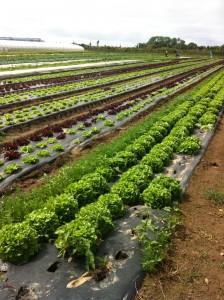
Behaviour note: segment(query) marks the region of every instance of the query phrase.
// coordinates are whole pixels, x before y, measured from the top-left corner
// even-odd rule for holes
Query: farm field
[[[66,52],[58,53],[47,51],[49,52],[37,53],[35,51],[21,52],[11,51],[10,54],[4,54],[4,52],[0,53],[0,69],[4,66],[4,71],[15,70],[19,70],[33,68],[33,64],[37,69],[53,65],[57,66],[70,65],[75,63],[80,64],[93,61],[93,62],[102,61],[125,60],[129,59],[133,60],[156,61],[163,61],[168,59],[163,57],[165,56],[156,53],[150,54],[144,55],[146,54],[136,53],[132,54],[103,52],[97,53],[92,52],[94,51],[88,51],[73,53],[75,52]],[[171,59],[175,57],[171,55]]]
[[[107,295],[115,295],[110,300],[117,300],[123,293],[133,298],[141,285],[146,272],[151,273],[158,269],[166,257],[169,244],[179,222],[179,204],[191,187],[191,176],[204,154],[222,117],[224,98],[224,60],[220,58],[195,57],[183,59],[171,57],[165,59],[162,55],[111,53],[96,53],[89,51],[82,53],[12,53],[7,56],[0,54],[0,64],[8,71],[20,70],[20,74],[11,75],[0,70],[0,273],[3,277],[0,298],[21,297],[21,288],[25,287],[25,295],[30,299],[95,299],[106,299]],[[68,70],[40,71],[42,66],[70,66],[75,60],[80,67]],[[150,299],[146,289],[160,278],[146,278],[139,298]],[[27,74],[27,69],[35,67],[38,72]],[[92,62],[89,66],[81,66],[82,62]]]
[[[135,59],[140,57],[145,59],[147,57],[144,55],[136,55],[136,53],[132,55],[128,54],[112,53],[95,53],[92,51],[76,52],[75,54],[73,51],[69,52],[68,51],[64,52],[55,52],[49,51],[45,52],[29,51],[24,52],[25,51],[11,51],[7,53],[1,52],[0,57],[1,65],[12,64],[38,63],[41,62],[56,62],[72,60],[82,60],[86,59],[86,60],[90,59],[95,60],[107,60],[125,59],[129,59],[134,57]],[[164,56],[156,54],[149,54],[147,56],[149,60],[153,60],[157,59],[164,60]]]

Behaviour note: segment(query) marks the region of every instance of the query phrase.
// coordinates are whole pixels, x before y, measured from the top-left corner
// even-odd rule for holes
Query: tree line
[[[117,47],[105,45],[104,46],[100,45],[100,41],[97,41],[97,45],[88,44],[80,44],[86,49],[110,51],[135,52],[137,50],[140,52],[163,52],[167,51],[170,53],[181,52],[188,53],[208,54],[212,52],[215,55],[219,55],[224,56],[224,44],[220,46],[204,46],[198,45],[193,42],[187,43],[182,39],[178,38],[174,38],[163,36],[153,36],[145,43],[139,43],[134,47]]]
[[[206,50],[210,49],[215,51],[224,51],[224,44],[221,46],[200,46],[195,43],[191,42],[187,44],[185,41],[179,38],[174,38],[163,36],[153,36],[145,43],[139,43],[137,44],[137,48],[155,49],[166,48],[176,49],[183,50],[197,50],[195,49],[202,50]]]

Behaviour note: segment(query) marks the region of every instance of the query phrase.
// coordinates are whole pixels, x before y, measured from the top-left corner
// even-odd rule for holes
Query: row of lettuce
[[[117,81],[129,79],[133,79],[139,76],[149,76],[155,72],[155,69],[146,69],[146,70],[126,72],[122,74],[116,74],[100,78],[87,79],[79,81],[71,80],[62,84],[55,85],[51,85],[46,87],[41,84],[41,86],[34,89],[30,89],[27,91],[16,91],[13,93],[7,94],[0,96],[0,104],[19,102],[28,99],[30,99],[54,94],[74,90],[78,90],[89,87],[94,87],[100,85],[112,83]],[[183,67],[177,66],[167,66],[156,69],[156,72],[166,72],[167,76],[181,72],[189,70],[195,67],[195,62],[192,67],[192,65],[188,63],[188,65],[183,64]],[[204,65],[208,65],[208,62],[204,63],[196,63],[196,68]]]
[[[0,154],[0,183],[10,176],[23,171],[24,167],[32,169],[32,166],[41,162],[48,161],[50,157],[54,158],[64,152],[67,146],[77,145],[103,132],[109,131],[116,127],[120,122],[124,122],[137,113],[146,109],[157,97],[161,97],[165,94],[167,95],[174,92],[184,86],[194,78],[190,78],[187,82],[183,82],[175,86],[168,89],[164,88],[152,93],[153,95],[146,95],[136,99],[131,98],[126,101],[118,102],[106,105],[101,109],[92,110],[82,117],[74,118],[74,120],[65,121],[63,126],[56,125],[56,129],[48,127],[37,133],[33,133],[26,138],[19,138],[10,143],[6,143],[2,145],[2,150]],[[64,140],[63,145],[58,141]]]
[[[55,158],[55,156],[59,155],[65,151],[66,147],[78,145],[83,142],[101,133],[102,132],[109,131],[126,118],[128,118],[142,110],[153,101],[151,97],[146,98],[148,99],[140,99],[127,101],[126,105],[115,103],[115,105],[110,105],[103,110],[98,109],[96,117],[92,112],[88,113],[86,119],[82,122],[78,122],[73,126],[71,128],[71,122],[69,123],[70,127],[62,127],[56,126],[57,134],[51,130],[43,130],[42,134],[32,134],[32,140],[24,139],[20,140],[22,147],[18,142],[8,143],[3,146],[2,153],[0,153],[0,182],[3,181],[10,176],[23,170],[25,166],[27,170],[28,165],[32,166],[45,160],[48,161],[50,157]],[[63,144],[59,143],[60,139],[64,141]],[[107,112],[111,112],[108,116]],[[116,107],[113,110],[112,107]],[[89,117],[89,115],[94,117]]]
[[[111,96],[115,96],[120,93],[126,92],[133,89],[155,82],[155,78],[145,78],[141,79],[133,80],[129,82],[122,83],[115,86],[111,89],[110,88],[106,90],[98,89],[94,91],[88,93],[57,100],[46,102],[40,104],[36,104],[22,109],[15,110],[11,112],[0,115],[0,129],[3,129],[8,126],[20,124],[26,122],[30,122],[33,120],[43,116],[48,116],[56,113],[60,113],[61,111],[69,109],[86,103],[90,103],[94,101],[98,101]]]
[[[49,82],[50,80],[67,78],[71,77],[71,78],[77,75],[80,76],[84,75],[84,77],[86,73],[90,75],[91,76],[94,74],[98,75],[103,74],[111,74],[108,72],[114,71],[118,71],[118,73],[122,73],[127,72],[127,68],[130,68],[130,72],[131,70],[132,72],[133,68],[137,68],[140,70],[145,68],[148,64],[144,62],[145,63],[127,63],[122,65],[116,64],[118,65],[114,65],[99,67],[100,66],[95,67],[79,68],[81,69],[54,72],[53,74],[51,73],[47,73],[39,74],[31,76],[18,77],[16,78],[5,79],[1,81],[2,85],[6,84],[16,83],[20,83],[22,84],[28,82],[30,85],[33,81],[34,83],[39,81],[39,83]],[[197,65],[198,61],[197,60],[193,60],[189,61],[190,60],[183,62],[178,62],[178,65],[183,65],[183,66],[190,63],[194,64],[195,62]],[[153,66],[153,69],[159,70],[160,68],[165,67],[160,65],[159,67],[157,66]],[[206,60],[203,61],[206,62]],[[166,64],[168,63],[167,61]]]
[[[157,81],[155,78],[146,78],[133,80],[132,81],[118,84],[105,90],[103,89],[97,89],[88,93],[52,101],[48,101],[40,104],[36,104],[22,109],[13,110],[12,112],[5,113],[0,116],[0,129],[4,130],[24,123],[28,124],[33,122],[41,117],[45,117],[57,114],[60,114],[60,112],[75,108],[87,103],[91,104],[93,102],[102,100],[106,100],[110,101],[110,98],[106,97],[116,96],[121,93],[128,92],[134,89],[153,83]],[[203,73],[203,74],[207,74],[219,67],[214,68]],[[159,79],[166,77],[166,74],[162,74]],[[194,77],[195,77],[199,74],[195,74]]]
[[[87,60],[91,59],[93,60],[97,58],[94,54],[79,52],[62,52],[64,53],[58,52],[51,52],[47,51],[43,53],[30,51],[26,51],[20,52],[16,51],[12,53],[2,52],[0,56],[0,65],[21,63],[19,64],[28,63],[49,62],[63,62],[66,60]],[[105,55],[103,55],[103,59],[105,59]]]
[[[181,192],[179,183],[174,179],[161,175],[154,176],[162,171],[170,162],[177,151],[188,153],[188,149],[194,149],[193,144],[198,143],[191,135],[196,126],[213,126],[224,101],[223,73],[212,80],[193,97],[185,101],[173,111],[154,124],[147,134],[144,134],[138,138],[123,151],[118,152],[113,158],[109,158],[106,164],[97,168],[93,173],[84,175],[79,181],[70,184],[63,193],[47,200],[44,209],[34,211],[27,216],[23,222],[6,225],[0,230],[0,258],[15,263],[19,263],[27,261],[39,251],[42,242],[56,239],[55,245],[64,256],[85,256],[89,266],[94,266],[94,251],[105,236],[114,226],[114,220],[124,214],[126,205],[134,205],[142,202],[153,208],[161,208],[171,206],[179,199]]]
[[[23,83],[27,82],[29,83],[33,81],[35,82],[37,81],[53,79],[58,78],[71,77],[77,75],[83,75],[86,73],[92,73],[105,71],[116,70],[120,71],[118,70],[125,68],[133,67],[133,64],[125,64],[125,66],[123,65],[114,65],[99,67],[91,67],[72,70],[53,72],[55,73],[46,73],[29,76],[19,77],[14,78],[4,79],[0,82],[3,84],[19,83]],[[143,66],[146,64],[144,63],[139,63],[134,65],[134,66],[139,67]]]
[[[96,78],[85,80],[78,81],[76,82],[66,83],[62,85],[56,85],[45,87],[41,87],[24,91],[7,94],[0,97],[0,103],[11,103],[21,101],[28,99],[32,100],[32,98],[35,98],[47,95],[50,95],[66,91],[77,90],[88,87],[92,87],[103,84],[113,83],[115,81],[134,78],[137,76],[145,75],[149,75],[154,72],[150,68],[149,70],[137,71],[128,73],[120,74],[116,74],[111,76],[100,78]]]
[[[100,59],[94,59],[89,61],[89,59],[84,59],[78,60],[74,59],[76,60],[67,60],[63,62],[62,61],[48,62],[49,63],[45,62],[39,64],[37,63],[22,64],[8,65],[10,66],[5,65],[4,67],[0,65],[0,69],[2,69],[2,72],[7,71],[11,71],[22,70],[29,71],[29,69],[32,69],[31,72],[33,72],[33,69],[42,71],[41,69],[43,68],[54,67],[61,67],[63,68],[67,66],[71,66],[72,69],[74,66],[74,65],[78,67],[78,65],[83,64],[90,63],[95,65],[98,63],[102,63]],[[6,76],[8,75],[7,73]]]

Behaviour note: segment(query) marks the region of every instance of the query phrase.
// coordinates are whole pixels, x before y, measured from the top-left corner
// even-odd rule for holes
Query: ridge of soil
[[[218,126],[215,134],[202,160],[196,168],[191,178],[183,200],[179,207],[182,215],[181,219],[181,223],[178,227],[170,247],[166,260],[155,274],[147,275],[141,289],[137,294],[136,299],[149,300],[224,300],[224,206],[216,206],[209,200],[205,198],[204,193],[210,188],[224,192],[224,138],[224,117],[222,117]]]

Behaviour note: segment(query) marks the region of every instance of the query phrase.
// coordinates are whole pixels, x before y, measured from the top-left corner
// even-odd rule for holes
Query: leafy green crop
[[[152,169],[154,173],[158,173],[162,171],[164,167],[163,160],[161,158],[154,154],[148,153],[150,154],[148,154],[142,159],[142,163],[147,165],[148,166],[152,168],[150,169]]]
[[[166,146],[161,143],[153,147],[151,151],[150,150],[150,155],[156,157],[160,158],[162,161],[164,166],[168,165],[172,157],[173,151],[169,146]]]
[[[96,127],[93,127],[91,130],[92,134],[96,134],[100,133],[101,129]]]
[[[144,146],[137,142],[134,143],[130,145],[126,148],[126,151],[132,152],[137,158],[138,159],[142,158],[145,155],[146,151]]]
[[[58,140],[54,137],[50,137],[49,139],[48,137],[47,143],[52,144],[56,143],[57,141]]]
[[[71,257],[74,256],[85,256],[87,259],[87,266],[94,267],[94,257],[92,251],[97,244],[98,238],[96,232],[96,228],[93,227],[91,223],[85,220],[82,220],[78,222],[75,220],[62,226],[56,231],[58,237],[55,243],[56,246],[59,250],[61,255],[66,256],[66,255]]]
[[[108,119],[104,121],[104,126],[111,127],[114,125],[114,122],[111,120]]]
[[[103,176],[107,181],[108,182],[112,181],[116,176],[116,171],[112,168],[108,166],[104,166],[96,168],[96,173],[97,173]]]
[[[84,139],[87,139],[91,137],[92,136],[92,132],[93,131],[89,130],[84,132],[83,133],[82,135]]]
[[[138,201],[139,203],[140,197],[140,191],[138,187],[135,183],[126,181],[118,181],[118,183],[117,183],[113,186],[111,191],[119,196],[125,204],[132,205],[137,204]]]
[[[181,190],[180,185],[178,181],[172,178],[162,175],[159,176],[154,178],[147,188],[144,191],[142,195],[144,202],[153,208],[159,208],[159,209],[163,208],[167,206],[172,206],[174,201],[180,200],[179,199],[181,194]]]
[[[25,222],[27,222],[28,223],[30,227],[35,229],[38,235],[38,239],[41,241],[48,241],[49,239],[54,237],[54,233],[55,231],[59,226],[59,221],[56,215],[53,211],[49,211],[46,209],[40,209],[42,210],[37,210],[31,213],[26,217]]]
[[[0,230],[0,255],[1,259],[15,263],[23,263],[28,261],[32,257],[36,254],[39,249],[38,242],[38,236],[36,231],[30,226],[27,223],[23,222],[22,223],[18,223],[6,225]]]
[[[103,202],[101,202],[97,201],[97,202],[92,203],[85,206],[81,208],[79,212],[76,216],[76,222],[82,222],[82,220],[84,220],[90,222],[95,229],[96,231],[97,236],[103,237],[104,235],[113,229],[113,225],[110,210],[105,206]]]
[[[67,192],[72,194],[74,198],[74,199],[78,200],[79,206],[82,206],[95,200],[96,200],[99,195],[102,194],[106,193],[109,189],[109,187],[104,177],[98,173],[94,172],[96,173],[89,174],[84,176],[77,182],[70,184],[66,190]]]
[[[20,149],[21,152],[24,153],[32,153],[34,150],[32,145],[25,145],[27,146],[22,146]]]
[[[136,157],[132,152],[126,151],[119,151],[114,157],[109,159],[108,162],[109,166],[116,169],[118,172],[126,170],[129,167],[133,165],[137,162],[137,158]]]
[[[108,194],[102,195],[99,198],[98,202],[99,202],[104,206],[108,208],[113,219],[116,219],[124,215],[125,211],[123,203],[121,199],[117,194],[109,193]]]
[[[4,172],[7,174],[11,174],[16,173],[20,168],[21,170],[21,166],[19,164],[15,163],[11,163],[9,164],[5,167]]]
[[[194,136],[189,136],[191,137],[186,137],[182,143],[181,143],[177,149],[177,152],[181,154],[195,155],[199,153],[201,148],[201,143],[199,138]]]
[[[30,156],[27,156],[22,159],[24,163],[31,164],[36,164],[39,160],[39,158],[33,155],[28,155]]]
[[[161,141],[165,135],[164,133],[163,135],[163,129],[161,130],[158,128],[152,128],[150,131],[150,135],[154,138],[157,143]]]
[[[112,230],[114,225],[112,219],[114,213],[118,212],[120,216],[123,211],[123,206],[118,196],[108,194],[100,197],[99,200],[94,203],[89,204],[81,209],[79,213],[76,215],[76,219],[71,222],[64,225],[57,230],[58,237],[55,243],[56,247],[60,250],[61,254],[65,255],[74,256],[85,256],[87,259],[87,267],[94,267],[94,257],[93,252],[100,239],[109,231]],[[109,200],[109,203],[107,204],[106,200]]]
[[[45,206],[47,210],[54,212],[57,216],[59,220],[60,224],[62,224],[68,222],[69,222],[74,219],[76,212],[77,214],[78,208],[78,203],[74,198],[72,195],[65,193],[62,194],[57,196],[49,198],[49,199]]]
[[[63,152],[64,150],[64,146],[60,144],[56,144],[52,146],[52,150],[58,152]]]
[[[37,142],[36,147],[42,149],[46,148],[48,143],[46,142],[48,141],[43,141],[38,143]]]
[[[162,135],[162,137],[166,136],[168,132],[167,127],[164,123],[164,125],[162,125],[161,121],[160,124],[158,124],[156,123],[152,128],[150,131],[150,133],[156,140],[157,134],[156,132],[158,132]],[[155,131],[155,134],[152,133],[154,133]],[[159,135],[158,136],[159,138]]]
[[[68,134],[73,135],[77,133],[77,129],[73,128],[69,128],[67,131]]]
[[[151,168],[149,166],[145,165],[142,163],[139,164],[135,166],[134,166],[124,173],[123,174],[120,180],[120,182],[131,182],[137,185],[140,191],[144,190],[147,186],[149,182],[153,177],[153,173]]]
[[[171,192],[166,188],[162,186],[157,184],[157,185],[152,182],[149,186],[143,193],[143,198],[144,202],[153,208],[159,208],[159,209],[163,208],[167,206],[171,206],[172,205]]]
[[[44,149],[40,151],[37,153],[38,156],[43,157],[48,157],[52,155],[50,154],[49,150]]]
[[[97,116],[97,120],[102,121],[103,121],[107,118],[102,114],[100,114]]]
[[[178,127],[174,127],[171,131],[170,135],[173,136],[177,137],[179,140],[180,141],[181,141],[187,137],[190,133],[190,132],[186,126],[176,126]]]
[[[199,124],[200,126],[209,125],[214,125],[217,119],[217,115],[213,113],[209,112],[205,113],[199,120]]]
[[[180,199],[181,195],[181,189],[179,181],[176,180],[168,176],[163,175],[159,175],[153,179],[153,183],[156,184],[160,185],[166,188],[171,192],[171,196],[173,201],[177,201]]]
[[[133,145],[140,145],[144,147],[146,153],[155,145],[156,141],[154,137],[149,134],[143,134],[134,141]]]

